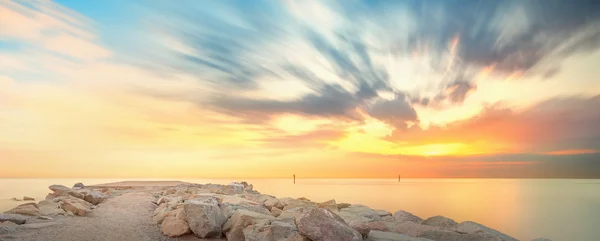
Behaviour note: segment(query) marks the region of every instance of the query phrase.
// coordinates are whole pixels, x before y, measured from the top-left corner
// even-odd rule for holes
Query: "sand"
[[[161,235],[159,226],[152,221],[152,215],[156,206],[152,202],[155,198],[146,191],[128,193],[108,199],[104,202],[98,205],[96,209],[91,213],[84,217],[57,217],[53,220],[49,221],[42,221],[21,227],[17,231],[4,236],[0,236],[1,241],[7,240],[40,241],[135,241],[178,240],[182,241],[191,240],[216,240],[214,239],[200,239],[190,234],[179,238],[171,238]],[[149,184],[161,186],[170,186],[175,182],[145,182]],[[136,184],[140,187],[148,187],[138,182],[125,182],[120,185],[130,186]]]

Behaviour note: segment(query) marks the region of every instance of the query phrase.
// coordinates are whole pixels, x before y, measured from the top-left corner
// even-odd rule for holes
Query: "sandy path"
[[[160,234],[159,227],[151,221],[151,216],[155,206],[150,202],[155,199],[148,193],[144,192],[135,192],[133,193],[127,193],[107,200],[98,206],[92,213],[85,217],[59,217],[54,220],[55,225],[34,229],[27,229],[14,234],[16,238],[11,240],[36,241],[140,241],[173,240],[202,240],[190,235],[176,239],[166,237]]]

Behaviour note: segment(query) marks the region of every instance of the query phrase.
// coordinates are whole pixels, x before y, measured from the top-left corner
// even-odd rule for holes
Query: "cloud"
[[[600,121],[600,112],[597,107],[600,103],[600,96],[588,97],[555,98],[537,104],[527,109],[518,111],[492,106],[487,109],[477,116],[469,119],[452,123],[442,127],[431,126],[427,131],[415,126],[406,130],[396,130],[388,140],[399,142],[424,143],[462,143],[474,145],[475,149],[480,148],[484,152],[531,152],[535,153],[570,150],[600,150],[600,130],[595,127]]]
[[[401,129],[405,129],[408,122],[418,122],[417,112],[414,110],[403,94],[397,94],[394,100],[387,100],[381,99],[376,101],[367,111],[371,117],[378,119],[388,124]]]

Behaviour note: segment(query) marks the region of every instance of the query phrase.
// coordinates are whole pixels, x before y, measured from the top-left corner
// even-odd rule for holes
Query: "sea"
[[[424,219],[433,216],[440,215],[451,218],[458,222],[473,221],[493,228],[523,241],[529,241],[535,238],[546,238],[556,241],[600,241],[600,179],[400,179],[296,179],[296,183],[291,179],[178,179],[185,182],[226,184],[235,181],[246,181],[254,186],[255,190],[280,197],[304,197],[317,202],[321,202],[334,199],[339,203],[364,204],[372,208],[390,211],[404,210],[412,213]],[[41,179],[5,178],[0,180],[0,212],[8,210],[22,202],[10,200],[15,197],[21,199],[25,196],[33,197],[38,201],[43,199],[50,191],[47,187],[52,184],[60,184],[70,187],[75,183],[81,182],[87,185],[136,180],[156,180],[173,181],[173,179]]]

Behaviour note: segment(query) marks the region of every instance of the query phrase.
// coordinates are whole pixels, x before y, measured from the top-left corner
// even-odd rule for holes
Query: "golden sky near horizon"
[[[245,4],[190,3],[189,11],[198,11],[197,19],[190,19],[174,6],[110,2],[94,7],[67,1],[0,1],[0,177],[145,177],[168,178],[257,177],[288,177],[295,173],[300,177],[411,177],[588,177],[600,168],[600,116],[599,41],[590,36],[600,33],[598,12],[580,12],[591,20],[580,23],[569,13],[564,13],[576,26],[561,25],[562,14],[558,8],[557,26],[544,26],[530,37],[540,11],[515,3],[519,17],[503,7],[489,6],[496,15],[481,21],[491,28],[486,34],[491,40],[471,36],[474,31],[431,21],[433,32],[426,32],[418,20],[424,15],[407,6],[395,6],[394,11],[380,16],[352,12],[363,7],[315,1],[265,3],[244,12],[237,11]],[[457,21],[470,21],[455,15],[455,7],[441,5],[430,10]],[[527,19],[516,24],[510,22],[514,17]],[[547,44],[537,40],[548,35]]]

